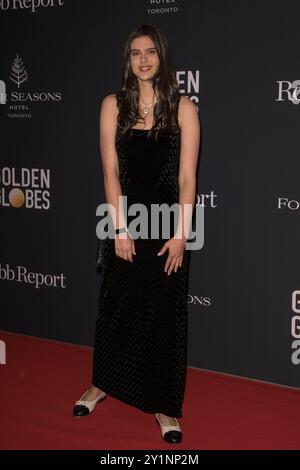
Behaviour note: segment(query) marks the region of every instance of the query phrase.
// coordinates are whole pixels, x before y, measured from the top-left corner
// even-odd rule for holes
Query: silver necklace
[[[151,107],[155,105],[154,104],[158,101],[157,98],[154,102],[149,105],[145,105],[141,100],[139,101],[140,105],[142,105],[143,108],[142,111],[144,115],[148,115]]]

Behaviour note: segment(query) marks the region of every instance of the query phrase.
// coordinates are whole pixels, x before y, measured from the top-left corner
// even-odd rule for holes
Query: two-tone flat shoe
[[[96,399],[91,401],[83,400],[83,398],[87,392],[85,392],[85,393],[78,401],[77,400],[73,409],[73,415],[77,417],[87,416],[93,412],[98,402],[106,398],[106,396],[107,396],[105,392],[101,392],[101,394]]]
[[[169,443],[180,443],[182,440],[182,431],[178,422],[176,418],[175,417],[177,425],[163,425],[160,421],[158,415],[158,413],[155,414],[156,420],[156,422],[159,424],[161,431],[162,438]]]

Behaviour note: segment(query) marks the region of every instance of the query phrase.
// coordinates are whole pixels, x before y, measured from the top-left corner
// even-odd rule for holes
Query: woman
[[[152,25],[142,25],[129,35],[124,52],[124,69],[122,91],[103,98],[100,115],[100,143],[106,200],[115,209],[114,224],[114,238],[105,240],[104,256],[105,264],[99,302],[99,315],[96,327],[92,384],[88,391],[76,402],[73,412],[75,416],[88,415],[107,394],[119,399],[146,412],[154,413],[163,438],[170,443],[182,442],[182,431],[177,419],[182,416],[182,407],[186,376],[186,355],[187,311],[186,300],[190,252],[185,249],[191,222],[191,212],[185,209],[189,204],[193,211],[196,188],[196,174],[200,137],[200,124],[196,106],[188,99],[180,95],[173,68],[168,44],[164,34]],[[158,238],[150,237],[146,238],[133,236],[126,220],[133,220],[118,203],[121,196],[127,196],[127,209],[136,203],[144,204],[148,210],[146,221],[151,227],[155,225],[151,216],[151,205],[156,204],[178,204],[184,211],[171,229],[172,236],[166,239],[160,232]]]

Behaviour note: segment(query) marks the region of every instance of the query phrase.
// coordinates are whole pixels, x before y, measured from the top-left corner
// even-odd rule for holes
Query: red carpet
[[[78,420],[72,416],[72,406],[88,387],[91,370],[92,349],[10,333],[0,332],[0,340],[5,341],[7,350],[7,363],[0,366],[1,381],[0,396],[0,413],[1,417],[0,442],[1,449],[137,449],[200,449],[300,449],[299,423],[300,419],[300,391],[189,368],[185,399],[183,409],[183,418],[179,419],[183,432],[183,443],[174,445],[165,443],[160,436],[160,431],[154,417],[109,396],[97,406],[93,415]]]

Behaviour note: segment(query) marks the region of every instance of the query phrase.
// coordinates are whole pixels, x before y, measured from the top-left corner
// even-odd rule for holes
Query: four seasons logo
[[[29,74],[27,68],[24,63],[23,58],[18,52],[15,58],[14,58],[9,76],[10,83],[3,80],[0,80],[0,104],[8,105],[8,109],[7,118],[31,118],[34,103],[54,103],[56,104],[62,101],[62,93],[59,91],[35,91],[23,89],[28,86],[29,80],[28,81]],[[9,87],[9,83],[12,85]],[[10,87],[13,89],[10,91]]]
[[[20,85],[26,81],[27,81],[28,75],[27,71],[26,71],[21,58],[20,58],[18,54],[15,60],[12,67],[12,71],[10,75],[10,79],[15,83],[17,84],[18,88],[20,88]]]

